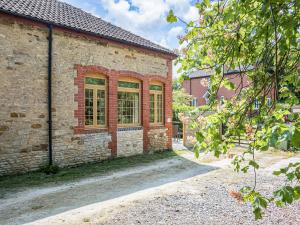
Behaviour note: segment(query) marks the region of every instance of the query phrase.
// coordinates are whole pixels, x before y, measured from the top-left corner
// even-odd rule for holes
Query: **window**
[[[272,106],[272,99],[271,98],[267,98],[267,106],[270,107]]]
[[[118,82],[118,124],[124,126],[129,126],[140,125],[140,82],[136,81],[126,80],[121,80],[119,81]]]
[[[259,109],[259,100],[256,98],[254,102],[254,109],[257,109],[255,110]]]
[[[225,100],[225,98],[226,97],[222,96],[220,98],[220,104],[223,105]]]
[[[106,124],[106,80],[105,78],[87,77],[85,79],[85,126],[90,127],[104,127]]]
[[[162,124],[163,122],[163,113],[164,109],[163,104],[163,86],[160,84],[151,84],[149,90],[150,88],[150,123],[155,124]]]
[[[192,106],[197,106],[197,98],[193,98],[192,101]]]
[[[209,99],[211,95],[209,91],[206,91],[204,95],[203,94],[203,98],[204,98],[207,105],[210,103],[210,99]]]

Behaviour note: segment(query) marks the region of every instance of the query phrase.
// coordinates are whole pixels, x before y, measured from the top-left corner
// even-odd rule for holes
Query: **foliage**
[[[172,97],[173,99],[173,104],[178,105],[186,106],[190,106],[190,104],[192,100],[193,97],[187,93],[186,92],[185,90],[181,88],[182,89],[176,90],[174,90],[173,93]]]
[[[178,122],[180,122],[179,115],[181,113],[188,112],[194,109],[194,107],[190,105],[190,104],[192,100],[192,96],[187,93],[182,87],[180,81],[176,80],[174,80],[173,83],[173,88],[172,97],[173,101],[172,105],[173,115],[173,121]]]
[[[172,82],[172,90],[175,91],[182,89],[182,81],[181,83],[180,79],[174,79]]]
[[[251,202],[256,219],[261,218],[263,209],[267,207],[269,202],[275,201],[278,206],[291,203],[299,198],[299,176],[300,164],[294,164],[282,169],[280,173],[286,176],[287,182],[279,189],[273,193],[273,197],[268,198],[256,191],[256,172],[260,167],[254,156],[257,151],[265,151],[272,147],[277,147],[284,142],[289,142],[296,149],[300,147],[300,115],[292,112],[292,107],[299,103],[300,77],[299,63],[300,57],[300,0],[237,0],[215,1],[204,0],[200,3],[195,4],[199,11],[199,20],[186,22],[179,18],[171,11],[167,19],[170,22],[184,22],[186,26],[186,35],[179,41],[184,47],[178,60],[181,66],[178,72],[187,75],[196,70],[207,69],[212,70],[211,85],[210,108],[216,111],[201,120],[201,128],[196,136],[198,142],[195,148],[197,154],[201,150],[213,152],[215,156],[226,153],[230,149],[236,136],[243,136],[249,142],[249,146],[244,155],[235,157],[233,161],[236,171],[248,172],[251,168],[254,173],[254,187],[246,187],[241,190],[244,201]],[[216,97],[221,86],[236,92],[236,96],[219,107]],[[229,68],[239,71],[235,76],[241,81],[239,85],[234,85],[224,74]],[[218,130],[222,124],[226,124],[227,128],[222,136]],[[258,109],[254,109],[254,104],[256,100],[260,101]],[[288,124],[284,118],[288,115],[292,118]],[[267,98],[272,98],[271,106],[267,104]]]

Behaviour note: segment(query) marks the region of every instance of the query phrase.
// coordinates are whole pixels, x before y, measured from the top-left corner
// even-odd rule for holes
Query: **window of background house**
[[[220,98],[220,104],[223,105],[224,103],[225,98],[226,97],[222,96]]]
[[[197,98],[193,98],[192,101],[192,106],[197,106]]]
[[[258,98],[255,98],[254,105],[254,109],[259,109],[259,102]]]
[[[102,127],[106,126],[106,79],[102,77],[101,78],[97,77],[85,77],[85,126],[90,127]]]
[[[272,103],[272,99],[271,98],[267,98],[267,106],[270,107],[271,107]]]
[[[159,84],[151,84],[150,87],[150,123],[155,124],[162,124],[163,122],[163,114],[164,109],[163,104],[164,104],[163,99],[163,85]]]
[[[204,98],[207,105],[210,103],[210,99],[209,99],[211,95],[209,91],[210,90],[206,91],[204,95],[203,94],[203,98]]]
[[[119,80],[118,83],[118,124],[124,126],[129,126],[140,125],[140,82],[133,80]]]

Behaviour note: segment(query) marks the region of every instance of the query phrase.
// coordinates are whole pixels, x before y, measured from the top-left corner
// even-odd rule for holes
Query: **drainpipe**
[[[48,142],[49,152],[48,150],[49,156],[49,166],[51,166],[53,162],[52,158],[52,37],[52,25],[49,24],[48,27]]]

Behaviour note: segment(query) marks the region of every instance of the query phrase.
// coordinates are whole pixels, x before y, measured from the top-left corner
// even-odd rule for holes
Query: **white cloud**
[[[124,0],[99,0],[107,13],[105,19],[123,28],[145,37],[166,47],[173,48],[178,45],[177,36],[184,30],[180,26],[169,28],[171,26],[166,21],[166,17],[169,10],[173,9],[175,14],[187,21],[196,19],[198,13],[196,8],[187,0],[130,0],[132,1]]]
[[[123,0],[119,0],[117,3],[113,0],[100,0],[108,14],[107,17],[111,20],[115,22],[119,25],[125,28],[133,30],[139,30],[140,28],[147,27],[151,26],[161,20],[163,16],[167,11],[166,5],[163,0],[154,0],[150,1],[140,0],[132,0],[130,5],[129,1]],[[130,8],[134,5],[134,9]]]
[[[199,13],[197,8],[193,6],[191,6],[188,11],[183,17],[184,20],[189,22],[190,21],[196,21],[199,17]]]
[[[175,26],[177,27],[173,27],[166,33],[168,34],[164,35],[159,43],[161,45],[168,48],[172,49],[176,47],[177,47],[178,39],[178,38],[184,31],[183,27],[179,26]],[[174,46],[175,45],[177,46]]]
[[[175,26],[177,27],[173,27],[169,30],[168,35],[174,37],[178,36],[179,35],[183,32],[183,27],[179,26]]]
[[[158,44],[164,47],[169,48],[171,47],[169,46],[165,37],[164,36]]]
[[[198,16],[199,18],[198,9],[191,4],[190,1],[186,0],[166,0],[166,2],[169,6],[170,9],[171,7],[174,11],[175,15],[179,16],[182,19],[187,22],[197,20]]]
[[[173,63],[173,79],[175,79],[179,77],[180,75],[181,74],[177,73],[177,71],[181,66],[178,62],[176,65],[174,61]]]

